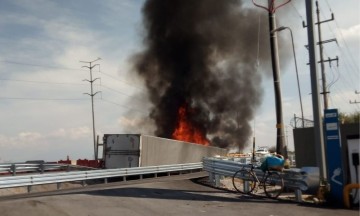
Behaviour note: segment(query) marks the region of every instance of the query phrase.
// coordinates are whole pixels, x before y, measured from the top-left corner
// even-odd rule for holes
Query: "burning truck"
[[[103,155],[104,165],[106,169],[117,168],[124,168],[150,166],[189,163],[201,162],[203,157],[209,157],[218,155],[221,156],[225,156],[228,150],[216,147],[212,147],[181,141],[162,138],[153,136],[138,134],[105,134],[103,138],[104,148]]]

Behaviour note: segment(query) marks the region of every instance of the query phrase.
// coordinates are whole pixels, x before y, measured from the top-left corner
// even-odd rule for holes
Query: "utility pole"
[[[309,59],[311,82],[312,97],[313,107],[314,127],[315,145],[317,166],[319,167],[321,184],[327,181],[327,176],[326,163],[325,152],[324,139],[323,126],[321,116],[321,111],[319,101],[318,81],[318,77],[316,63],[316,53],[314,35],[313,12],[313,0],[305,0],[306,7],[307,27],[308,41],[309,55]]]
[[[89,95],[91,98],[92,116],[93,137],[94,153],[94,157],[96,161],[98,158],[97,151],[96,136],[95,130],[95,126],[94,107],[94,97],[98,92],[93,93],[93,82],[100,78],[97,78],[93,79],[92,74],[92,69],[100,64],[97,64],[93,65],[93,63],[99,60],[101,60],[101,58],[96,58],[98,59],[89,62],[87,61],[79,61],[82,63],[86,63],[90,65],[88,66],[83,66],[84,68],[88,68],[90,72],[90,80],[85,79],[85,80],[82,81],[86,81],[90,83],[91,90],[90,94],[88,93],[83,93]]]
[[[276,149],[277,153],[282,154],[287,159],[287,151],[285,143],[285,137],[283,120],[282,109],[282,101],[280,81],[280,73],[279,58],[278,51],[277,32],[275,31],[276,27],[276,22],[275,13],[277,9],[283,6],[292,0],[288,0],[281,4],[277,6],[275,4],[275,0],[268,0],[268,6],[263,6],[255,2],[255,0],[252,0],[254,5],[268,11],[269,17],[270,42],[272,64],[274,84],[275,97],[276,115],[276,126],[277,132],[276,145]]]
[[[298,90],[300,102],[301,114],[302,122],[302,126],[304,129],[304,118],[303,109],[301,93],[300,87],[300,83],[299,79],[297,63],[295,49],[293,35],[291,28],[282,26],[283,27],[276,28],[278,29],[273,30],[274,32],[277,31],[282,31],[286,29],[288,29],[290,33],[292,43],[292,47],[294,59],[296,75],[297,79]]]
[[[323,44],[326,43],[334,41],[336,41],[336,39],[333,39],[322,41],[321,28],[321,24],[324,23],[335,20],[334,19],[334,15],[332,12],[331,17],[332,15],[331,19],[320,21],[320,12],[318,4],[318,1],[316,1],[316,5],[317,23],[314,24],[316,24],[318,28],[318,35],[319,43],[318,41],[319,49],[321,70],[322,80],[322,90],[321,94],[323,94],[324,104],[324,110],[327,110],[329,106],[328,103],[328,96],[326,96],[330,93],[327,89],[326,79],[324,62],[325,62],[323,58]],[[332,59],[330,59],[325,61],[330,61],[331,64]]]
[[[252,145],[253,143],[252,150],[252,162],[255,162],[256,158],[255,157],[255,119],[254,119],[253,134],[253,141]]]

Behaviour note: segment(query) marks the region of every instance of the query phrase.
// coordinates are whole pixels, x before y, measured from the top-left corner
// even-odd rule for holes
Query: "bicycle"
[[[236,172],[235,173],[232,178],[232,182],[235,189],[239,192],[245,194],[260,194],[265,191],[265,195],[270,198],[277,198],[282,192],[284,188],[284,182],[282,176],[278,172],[270,170],[266,170],[260,181],[259,179],[255,171],[254,172],[255,166],[252,164],[250,164],[250,169],[243,168]]]

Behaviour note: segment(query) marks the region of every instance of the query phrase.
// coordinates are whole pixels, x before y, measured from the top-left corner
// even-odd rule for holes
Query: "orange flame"
[[[207,146],[209,145],[209,140],[204,136],[206,135],[202,134],[200,130],[192,125],[192,123],[188,120],[187,115],[187,110],[185,106],[183,106],[179,108],[178,113],[178,118],[177,127],[173,133],[172,136],[174,139],[183,141],[188,142],[200,144]]]

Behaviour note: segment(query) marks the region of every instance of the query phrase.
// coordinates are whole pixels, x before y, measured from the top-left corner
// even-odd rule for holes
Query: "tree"
[[[341,112],[339,114],[339,121],[342,125],[343,124],[360,123],[360,112],[358,112],[360,111],[348,114]]]

